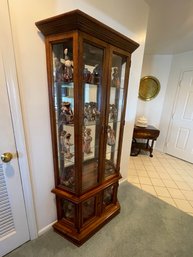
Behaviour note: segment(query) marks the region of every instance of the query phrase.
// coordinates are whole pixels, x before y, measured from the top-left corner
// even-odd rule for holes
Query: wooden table
[[[140,127],[136,126],[134,127],[132,145],[131,152],[131,156],[137,156],[140,152],[142,150],[147,151],[150,153],[150,157],[153,157],[153,149],[154,141],[157,140],[158,137],[160,133],[160,131],[156,128],[153,126],[149,125],[146,127]]]

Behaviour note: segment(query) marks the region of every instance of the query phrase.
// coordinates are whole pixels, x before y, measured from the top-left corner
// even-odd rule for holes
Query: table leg
[[[150,150],[150,157],[153,157],[153,153],[152,155],[153,151],[154,140],[153,138],[151,143]]]

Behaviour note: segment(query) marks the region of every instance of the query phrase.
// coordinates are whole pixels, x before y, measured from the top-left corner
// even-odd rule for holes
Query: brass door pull
[[[12,161],[10,160],[14,157],[13,156],[12,154],[8,152],[9,153],[3,153],[1,156],[1,160],[6,163]]]

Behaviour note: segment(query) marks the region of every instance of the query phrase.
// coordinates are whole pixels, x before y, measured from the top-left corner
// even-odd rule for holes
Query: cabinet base
[[[80,233],[78,233],[75,229],[68,226],[65,226],[63,222],[61,221],[56,222],[53,226],[55,232],[59,233],[61,235],[73,243],[78,246],[80,246],[84,243],[95,233],[103,226],[107,223],[120,212],[120,206],[118,202],[116,205],[115,205],[109,210],[105,212],[99,217],[97,217],[95,221],[91,223],[90,224],[90,225],[83,227]]]

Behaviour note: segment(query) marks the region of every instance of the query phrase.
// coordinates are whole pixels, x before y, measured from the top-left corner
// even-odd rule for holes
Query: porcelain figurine
[[[109,119],[109,121],[115,121],[117,118],[117,107],[116,109],[115,104],[110,104]]]
[[[111,146],[115,145],[115,133],[113,129],[112,130],[111,126],[108,125],[107,130],[107,143],[110,147]]]
[[[72,124],[73,122],[74,117],[73,115],[73,111],[72,111],[70,102],[62,102],[61,107],[61,111],[59,121],[60,119],[60,123],[65,124]]]
[[[85,123],[93,121],[96,121],[99,117],[100,112],[98,111],[97,107],[97,103],[93,102],[88,102],[90,103],[85,103],[84,110],[84,119]]]
[[[71,153],[71,146],[74,145],[70,142],[71,136],[70,132],[69,134],[68,132],[65,136],[64,141],[64,156],[66,159],[70,159],[75,155]]]
[[[118,67],[114,67],[113,69],[112,80],[112,86],[118,88],[120,87],[120,77]]]
[[[61,153],[64,154],[64,158],[69,159],[70,159],[74,156],[71,152],[71,146],[74,145],[70,142],[71,134],[66,132],[64,129],[62,132],[61,130],[60,137]]]
[[[91,148],[92,137],[91,134],[91,130],[92,129],[88,128],[85,127],[83,131],[83,152],[87,154],[88,154],[92,153]]]
[[[68,49],[66,48],[64,51],[64,59],[62,58],[61,57],[60,62],[64,65],[63,68],[63,81],[66,82],[72,82],[73,78],[73,61],[69,59],[68,53]]]

